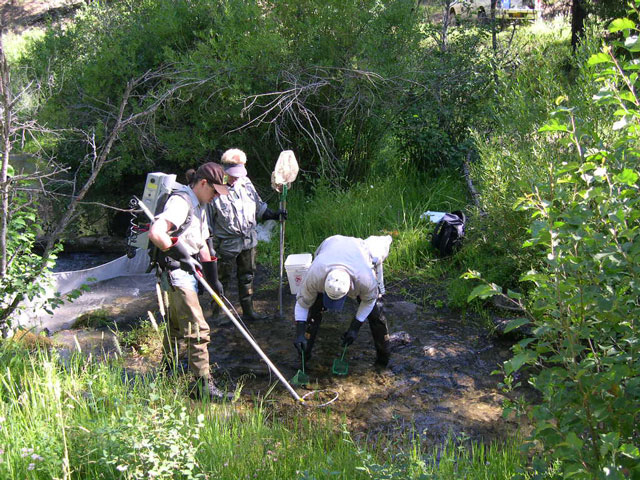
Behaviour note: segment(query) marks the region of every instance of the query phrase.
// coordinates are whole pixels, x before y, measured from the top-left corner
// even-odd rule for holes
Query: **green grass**
[[[439,276],[442,272],[429,246],[433,224],[419,218],[426,210],[449,211],[465,207],[464,180],[452,174],[434,177],[423,174],[406,174],[359,183],[344,191],[335,189],[326,184],[320,183],[308,194],[294,188],[289,191],[287,207],[289,215],[286,225],[285,255],[305,252],[314,253],[319,244],[327,237],[338,234],[363,238],[373,235],[390,235],[394,238],[389,257],[385,263],[385,275],[399,274],[403,272],[423,270],[432,271],[434,276]],[[279,257],[279,237],[276,229],[272,241],[259,249],[261,263],[277,264]]]
[[[2,40],[6,53],[8,62],[13,62],[17,60],[26,53],[31,45],[44,37],[45,31],[41,28],[31,28],[18,34],[9,32],[4,34]]]
[[[506,445],[485,447],[480,445],[450,441],[442,450],[424,453],[412,438],[399,439],[394,452],[356,443],[345,425],[332,421],[326,411],[298,406],[277,414],[267,402],[239,403],[234,407],[190,402],[185,395],[184,380],[159,377],[128,377],[117,363],[93,363],[78,355],[65,362],[54,352],[29,352],[15,342],[6,341],[0,347],[0,370],[2,374],[0,389],[0,479],[79,479],[206,478],[235,479],[331,478],[346,479],[373,478],[459,478],[464,471],[464,478],[506,478],[515,472],[520,463],[515,441]]]

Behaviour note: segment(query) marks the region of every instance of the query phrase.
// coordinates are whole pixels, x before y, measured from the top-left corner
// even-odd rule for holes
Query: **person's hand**
[[[303,352],[306,351],[307,346],[306,331],[306,322],[298,321],[296,324],[296,336],[294,340],[294,346],[301,356]]]
[[[267,208],[264,213],[262,218],[264,219],[262,220],[287,220],[287,218],[288,214],[286,209],[281,209],[274,211],[268,208]]]
[[[276,211],[276,215],[277,214],[279,218],[277,219],[282,220],[287,220],[288,216],[288,213],[286,209],[280,209]]]
[[[215,258],[210,261],[202,262],[202,269],[204,278],[214,291],[220,296],[224,296],[224,291],[222,283],[219,281],[218,272],[218,265],[217,258],[213,257]]]
[[[202,270],[202,265],[193,257],[189,254],[184,244],[180,242],[178,237],[171,237],[172,245],[166,252],[168,256],[180,262],[181,269],[193,274],[197,274],[198,271]]]
[[[344,333],[342,337],[343,341],[343,346],[348,346],[352,344],[356,339],[360,328],[363,323],[354,318],[351,323],[348,330]]]

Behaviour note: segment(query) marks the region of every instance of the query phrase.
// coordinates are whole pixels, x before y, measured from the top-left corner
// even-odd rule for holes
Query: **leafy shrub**
[[[485,98],[491,87],[490,57],[483,48],[486,38],[482,29],[473,28],[468,30],[462,30],[451,36],[448,48],[442,52],[440,46],[433,41],[421,50],[418,59],[416,84],[402,100],[406,103],[395,123],[394,131],[399,143],[401,153],[408,156],[419,169],[424,170],[458,167],[467,148],[466,141],[469,135],[469,128],[480,115],[487,102]]]
[[[117,477],[127,479],[190,479],[206,478],[203,474],[198,474],[198,462],[196,456],[199,446],[200,432],[204,426],[204,415],[200,414],[194,423],[186,408],[169,405],[160,406],[149,406],[143,411],[137,406],[124,406],[122,415],[114,424],[98,430],[94,440],[97,451],[101,453],[100,463],[119,473]],[[145,420],[140,422],[141,413]]]
[[[585,68],[600,87],[593,103],[600,109],[600,122],[581,121],[575,109],[562,107],[542,129],[566,156],[545,159],[548,183],[539,185],[519,201],[518,208],[531,213],[530,238],[526,245],[541,249],[545,265],[524,275],[521,280],[535,284],[529,303],[529,314],[534,326],[534,337],[522,341],[514,347],[515,356],[504,364],[507,385],[517,386],[516,375],[526,364],[538,367],[529,381],[542,394],[543,400],[530,411],[535,425],[529,446],[538,451],[533,464],[534,470],[554,478],[636,478],[640,473],[640,356],[637,319],[640,315],[640,201],[637,145],[640,138],[640,101],[635,90],[638,51],[638,23],[627,18],[613,21],[608,31],[623,38],[590,57]],[[498,293],[495,285],[484,284],[476,288],[469,298],[484,297]],[[636,0],[632,18],[639,19],[640,1]]]

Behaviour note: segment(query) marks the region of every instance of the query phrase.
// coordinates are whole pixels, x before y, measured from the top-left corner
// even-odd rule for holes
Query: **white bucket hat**
[[[339,268],[335,268],[328,273],[324,285],[324,290],[325,292],[323,302],[326,309],[333,310],[338,310],[342,309],[346,296],[350,289],[351,283],[351,279],[349,273],[344,270]]]

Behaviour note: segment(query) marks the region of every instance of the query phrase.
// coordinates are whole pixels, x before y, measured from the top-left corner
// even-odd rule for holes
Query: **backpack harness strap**
[[[180,263],[176,260],[163,254],[163,252],[154,245],[150,244],[150,250],[149,254],[150,258],[150,265],[148,271],[149,273],[154,267],[158,270],[167,270],[172,271],[180,268]],[[162,206],[163,209],[170,197],[175,195],[184,199],[190,207],[186,218],[180,227],[170,233],[171,236],[178,237],[187,230],[191,223],[194,215],[194,209],[189,194],[184,191],[178,190],[170,193]],[[195,254],[191,256],[197,260],[198,254]]]

